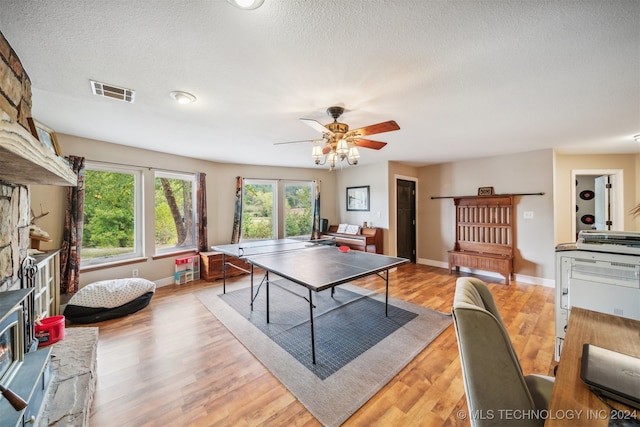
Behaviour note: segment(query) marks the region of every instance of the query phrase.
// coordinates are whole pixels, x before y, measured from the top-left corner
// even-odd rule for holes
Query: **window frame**
[[[278,216],[279,207],[278,203],[279,197],[278,180],[268,179],[251,179],[243,178],[242,183],[242,195],[243,199],[241,216],[243,219],[246,206],[246,200],[244,199],[245,189],[245,185],[271,185],[273,190],[272,205],[272,231],[271,236],[267,239],[277,239],[279,235],[279,214]],[[241,225],[240,240],[241,242],[245,241],[249,241],[264,240],[262,239],[244,238],[243,227]]]
[[[155,191],[156,180],[162,178],[177,179],[185,181],[191,181],[192,185],[192,212],[193,216],[192,225],[193,244],[188,246],[174,247],[158,250],[155,239],[156,225],[156,220],[155,211],[156,207],[155,202],[155,192],[154,195],[153,209],[154,215],[153,225],[154,237],[154,241],[153,245],[154,249],[154,256],[163,256],[186,251],[197,250],[198,246],[198,223],[199,221],[197,209],[197,177],[195,173],[185,173],[162,170],[154,170],[153,178],[154,190]]]
[[[144,177],[143,168],[133,166],[115,165],[89,161],[85,161],[85,170],[125,174],[129,174],[133,176],[134,180],[134,216],[133,220],[134,226],[134,247],[132,252],[124,254],[91,258],[82,257],[82,248],[81,255],[80,269],[89,268],[128,261],[144,257]]]
[[[287,231],[286,222],[287,218],[286,195],[286,187],[290,185],[293,186],[309,186],[310,190],[311,228],[308,238],[310,239],[313,232],[313,212],[315,200],[315,192],[316,188],[314,180],[282,180],[282,198],[281,203],[283,223],[282,226],[282,235],[284,238],[297,239],[301,240],[308,235],[300,236],[293,236],[291,237],[287,236]]]
[[[244,217],[244,210],[246,207],[246,200],[244,200],[245,185],[257,184],[262,185],[270,184],[273,189],[273,224],[272,235],[269,239],[278,239],[283,238],[286,234],[286,206],[285,187],[288,185],[309,185],[311,192],[310,200],[312,215],[311,221],[313,221],[313,212],[316,194],[316,183],[314,180],[294,179],[269,179],[243,178],[242,187],[242,193],[243,199],[241,216]],[[262,239],[248,239],[243,236],[243,227],[241,227],[240,234],[240,242],[247,241],[264,240]],[[290,238],[301,238],[299,236]],[[311,234],[313,233],[313,224]]]

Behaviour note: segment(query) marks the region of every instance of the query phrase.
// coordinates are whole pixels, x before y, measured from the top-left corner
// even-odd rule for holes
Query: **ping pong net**
[[[296,251],[318,246],[318,244],[313,241],[305,241],[290,239],[281,239],[277,240],[253,241],[241,243],[237,245],[237,257],[244,258],[254,256],[285,252]]]

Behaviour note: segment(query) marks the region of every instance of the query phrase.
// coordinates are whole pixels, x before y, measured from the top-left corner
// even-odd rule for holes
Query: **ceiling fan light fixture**
[[[322,152],[322,148],[319,145],[315,145],[313,148],[312,153],[312,157],[314,157],[316,166],[317,165],[319,165],[324,155]]]
[[[171,98],[173,99],[180,104],[186,105],[195,102],[197,98],[194,95],[187,92],[181,91],[172,91],[170,94]]]
[[[633,138],[635,141],[636,142],[640,143],[640,134],[637,134],[633,136]]]
[[[348,162],[352,165],[356,165],[358,162],[359,157],[360,157],[358,149],[354,146],[349,149],[348,157],[347,158]]]
[[[244,10],[253,10],[259,8],[264,2],[264,0],[229,0],[227,1],[236,7],[237,7]]]
[[[349,149],[347,141],[344,138],[339,140],[337,145],[336,152],[340,157],[342,159],[344,159],[347,155],[349,153]]]

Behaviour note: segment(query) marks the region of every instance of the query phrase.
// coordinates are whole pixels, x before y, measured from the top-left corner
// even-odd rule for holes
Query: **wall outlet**
[[[139,276],[139,270],[137,269],[133,269],[132,272],[132,277],[134,277],[134,278]]]
[[[525,211],[523,215],[524,219],[533,219],[534,217],[534,212],[532,211]]]

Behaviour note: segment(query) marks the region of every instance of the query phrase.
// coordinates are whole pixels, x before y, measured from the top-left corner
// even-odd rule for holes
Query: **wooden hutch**
[[[496,272],[504,276],[507,286],[514,273],[513,261],[514,257],[514,219],[513,196],[509,195],[497,195],[495,196],[476,196],[454,197],[455,210],[456,232],[454,249],[448,252],[449,269],[451,273],[455,267],[458,272],[460,267]]]

